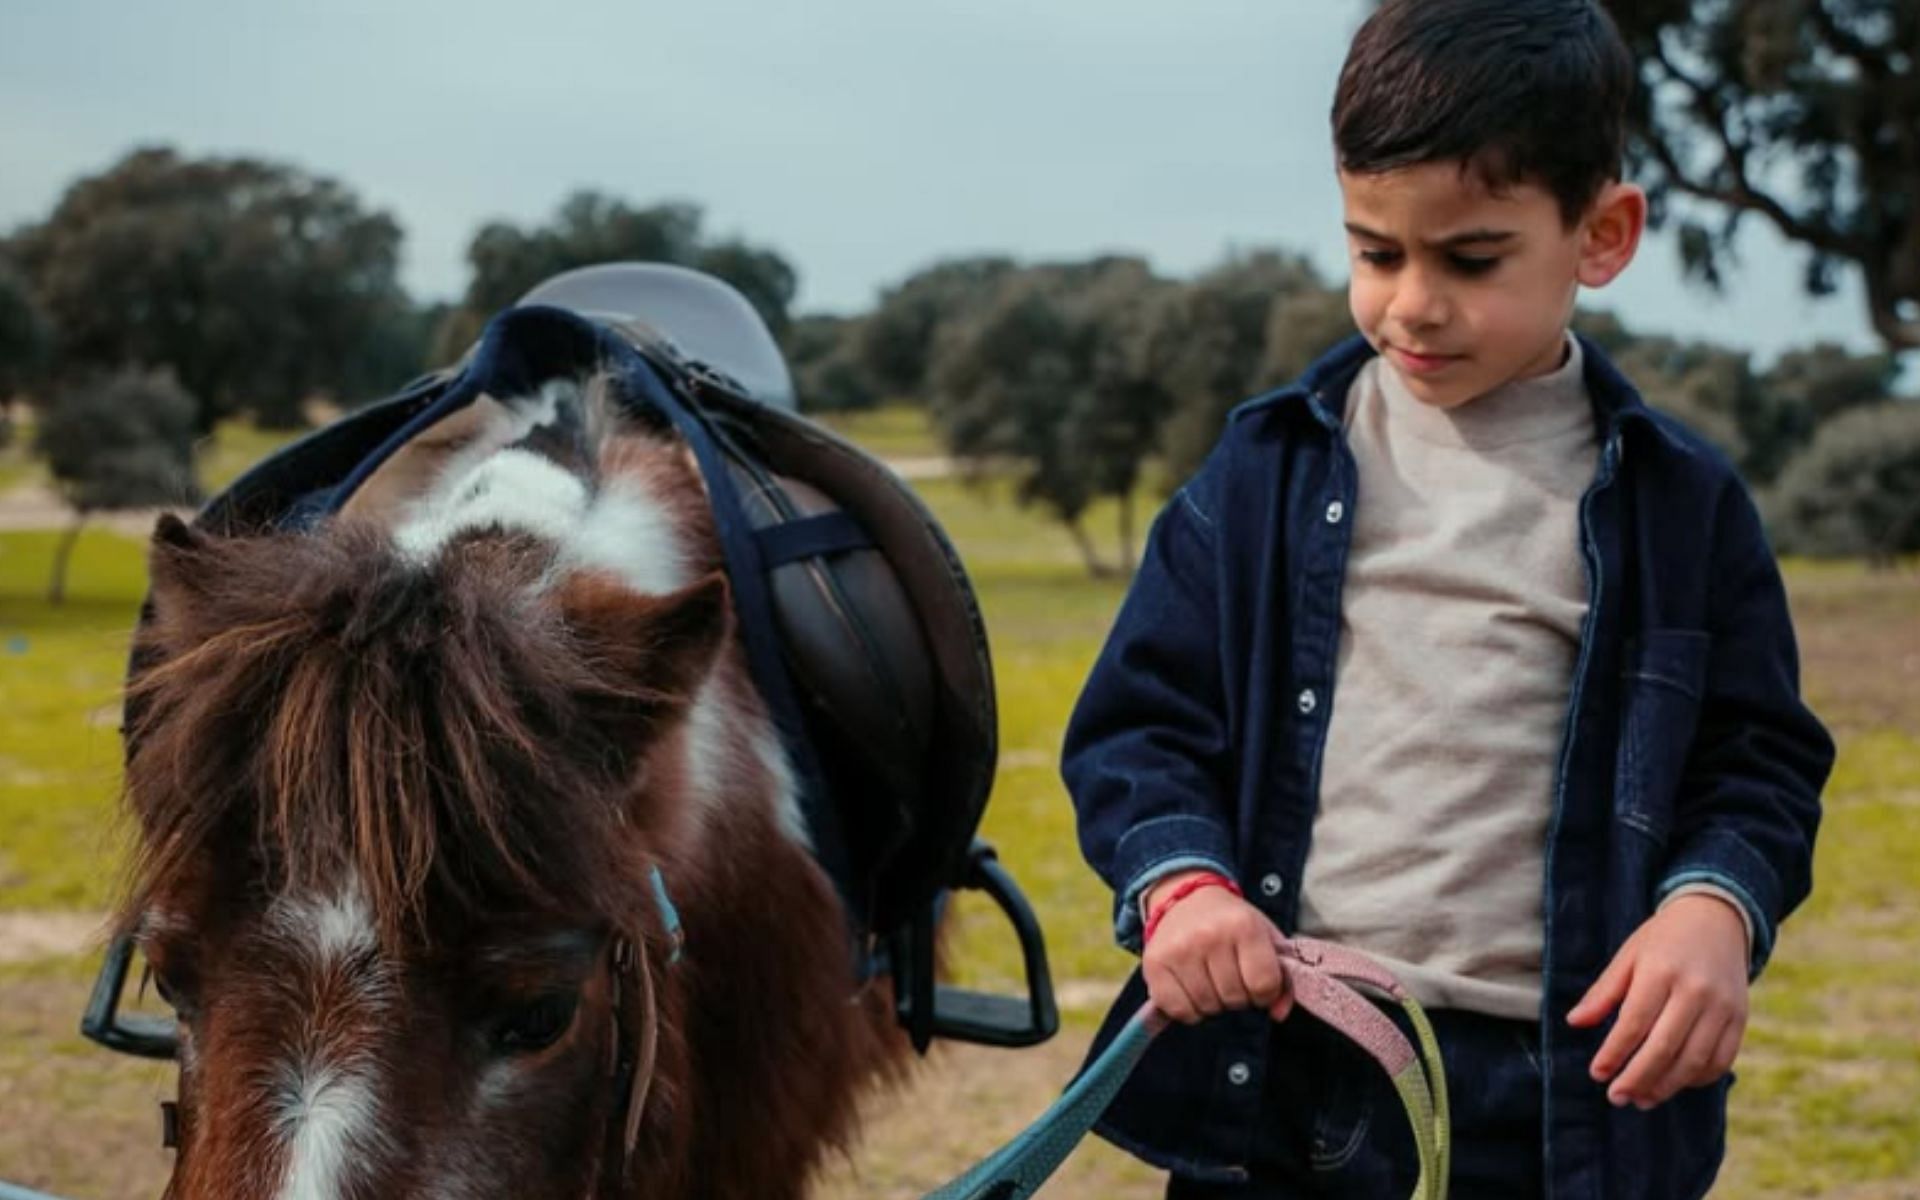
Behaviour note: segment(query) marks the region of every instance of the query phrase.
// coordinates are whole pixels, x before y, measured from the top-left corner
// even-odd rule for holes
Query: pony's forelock
[[[503,907],[574,914],[620,911],[632,884],[612,854],[631,753],[595,714],[612,709],[644,710],[673,700],[576,635],[532,585],[551,563],[551,550],[524,536],[470,537],[424,565],[398,554],[383,533],[346,525],[304,538],[212,539],[156,552],[195,559],[155,570],[154,622],[141,650],[150,663],[131,684],[128,796],[141,833],[132,886],[135,897],[164,891],[202,855],[247,847],[273,890],[323,888],[352,872],[385,941],[425,934],[429,910],[449,909],[441,923]]]

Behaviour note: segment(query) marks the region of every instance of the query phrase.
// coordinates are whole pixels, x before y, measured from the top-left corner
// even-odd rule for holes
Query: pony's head
[[[453,522],[425,532],[344,520],[311,535],[211,537],[164,518],[151,545],[151,608],[129,697],[128,801],[139,843],[122,921],[138,938],[158,988],[181,1014],[180,1148],[170,1196],[245,1198],[588,1196],[633,1137],[622,1108],[644,1092],[656,1035],[679,1019],[655,983],[668,955],[666,921],[648,869],[673,832],[685,756],[669,752],[728,635],[728,591],[718,574],[649,596],[615,574],[579,565],[534,521]]]

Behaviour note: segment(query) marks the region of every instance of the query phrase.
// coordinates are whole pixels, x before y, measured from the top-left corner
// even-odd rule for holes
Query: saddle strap
[[[1413,1129],[1421,1171],[1411,1200],[1446,1200],[1451,1157],[1451,1135],[1444,1066],[1432,1027],[1420,1005],[1388,971],[1363,954],[1314,939],[1278,937],[1275,948],[1297,1004],[1360,1046],[1388,1073]],[[1022,1200],[1035,1194],[1091,1129],[1140,1061],[1152,1039],[1171,1022],[1149,1003],[1133,1016],[1103,1052],[1037,1121],[981,1162],[923,1199],[928,1200]],[[1419,1045],[1417,1049],[1358,988],[1378,993],[1407,1012]]]

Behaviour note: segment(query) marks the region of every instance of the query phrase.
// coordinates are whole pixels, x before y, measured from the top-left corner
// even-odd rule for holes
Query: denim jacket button
[[[1251,1068],[1244,1061],[1236,1061],[1229,1066],[1227,1073],[1229,1081],[1236,1086],[1242,1086],[1248,1083],[1252,1075]]]
[[[1324,515],[1328,524],[1338,524],[1343,518],[1345,510],[1344,505],[1341,501],[1335,500],[1328,505]]]
[[[1279,896],[1283,889],[1283,881],[1280,875],[1276,873],[1269,873],[1262,878],[1259,884],[1260,891],[1265,896],[1270,898]]]
[[[1311,714],[1317,706],[1317,697],[1313,689],[1301,690],[1297,698],[1297,707],[1302,714]]]

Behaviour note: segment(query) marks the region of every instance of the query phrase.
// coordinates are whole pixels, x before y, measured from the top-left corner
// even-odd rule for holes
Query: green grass
[[[138,543],[100,530],[88,530],[74,551],[67,604],[54,609],[43,600],[57,532],[0,532],[0,711],[6,714],[6,732],[0,748],[0,908],[98,908],[108,898],[113,850],[112,801],[118,778],[118,698],[130,630],[144,586],[144,569]]]
[[[931,427],[925,407],[895,402],[877,409],[862,412],[807,414],[813,419],[855,442],[876,456],[901,458],[937,456],[944,453]]]
[[[1735,1131],[1746,1156],[1742,1164],[1763,1194],[1816,1194],[1867,1179],[1920,1180],[1920,1066],[1920,994],[1914,987],[1920,954],[1914,863],[1920,860],[1920,738],[1909,731],[1882,729],[1843,740],[1816,855],[1816,887],[1805,909],[1786,925],[1774,961],[1754,993],[1753,1016],[1734,1094]]]

